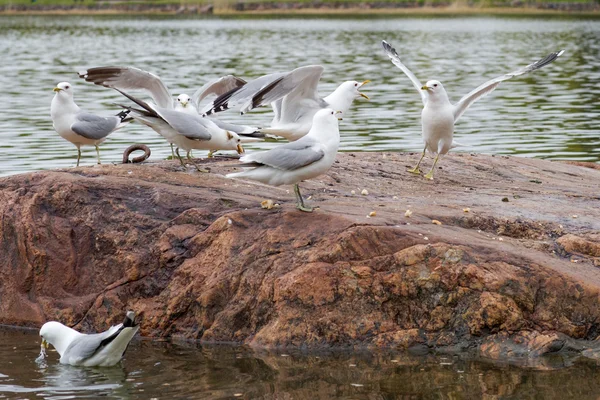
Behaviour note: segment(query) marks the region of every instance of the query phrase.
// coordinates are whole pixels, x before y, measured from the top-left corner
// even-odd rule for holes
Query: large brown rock
[[[84,330],[100,330],[120,320],[127,308],[139,311],[142,335],[157,337],[177,336],[208,341],[235,341],[260,346],[374,346],[463,348],[483,343],[482,352],[490,357],[511,350],[507,343],[540,355],[563,348],[566,340],[595,340],[600,333],[600,273],[594,265],[600,240],[600,170],[542,160],[457,154],[445,158],[434,182],[407,173],[404,168],[416,162],[417,155],[366,153],[338,155],[338,161],[328,175],[301,185],[320,209],[309,215],[294,209],[291,188],[276,188],[222,177],[232,169],[232,162],[220,160],[206,161],[211,174],[183,171],[172,162],[137,165],[107,165],[19,175],[0,179],[0,323],[35,327],[52,318]],[[262,209],[259,202],[268,198],[283,205],[279,208]]]

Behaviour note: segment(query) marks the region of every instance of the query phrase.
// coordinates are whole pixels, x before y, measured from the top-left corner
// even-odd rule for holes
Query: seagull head
[[[189,95],[185,94],[180,94],[177,98],[178,105],[179,105],[183,108],[187,108],[191,103],[191,99]]]
[[[366,84],[370,82],[370,80],[366,80],[361,83],[362,82],[352,81],[348,81],[344,82],[341,86],[342,89],[348,93],[355,99],[359,97],[362,97],[368,100],[370,100],[368,96],[360,91],[360,88]]]
[[[227,140],[235,144],[238,154],[240,154],[244,153],[244,150],[242,145],[242,141],[240,137],[237,133],[229,131],[226,131]]]
[[[443,86],[440,81],[434,80],[429,80],[425,85],[421,87],[421,90],[423,90],[427,91],[430,95],[434,95],[436,94],[445,92],[445,90]]]
[[[320,109],[314,116],[313,119],[313,127],[316,127],[315,131],[318,131],[320,135],[324,130],[323,128],[330,127],[338,128],[338,121],[342,119],[341,117],[342,113],[341,111],[336,111],[330,108]]]
[[[73,98],[73,91],[72,86],[70,83],[66,82],[61,82],[57,84],[57,85],[53,90],[56,94],[56,96],[61,96],[61,97],[65,96],[69,98]]]

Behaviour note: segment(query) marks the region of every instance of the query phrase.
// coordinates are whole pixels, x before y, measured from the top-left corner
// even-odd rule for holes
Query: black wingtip
[[[121,122],[124,122],[127,118],[131,110],[130,109],[126,109],[115,115],[120,118]]]
[[[127,312],[125,318],[123,322],[123,327],[133,327],[137,326],[135,323],[135,312],[130,310],[130,311]]]

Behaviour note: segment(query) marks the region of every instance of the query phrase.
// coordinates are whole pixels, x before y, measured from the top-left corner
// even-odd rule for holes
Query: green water
[[[308,352],[280,351],[254,351],[246,347],[226,346],[202,346],[192,343],[174,343],[134,339],[122,363],[112,368],[78,368],[59,364],[57,354],[52,351],[42,363],[35,361],[39,353],[39,338],[35,331],[22,331],[2,329],[0,333],[0,398],[21,399],[69,399],[92,398],[121,399],[420,399],[597,399],[600,394],[599,366],[592,362],[563,356],[533,360],[521,359],[494,362],[471,355],[413,355],[405,353],[358,351],[354,352],[332,351]]]
[[[232,73],[248,79],[270,72],[292,69],[300,65],[321,64],[326,67],[320,88],[323,95],[329,94],[341,81],[372,79],[364,89],[372,101],[357,100],[341,126],[341,151],[419,151],[422,147],[420,135],[420,98],[407,78],[390,63],[380,47],[381,40],[386,39],[396,47],[407,65],[424,81],[434,78],[442,81],[454,101],[481,83],[533,61],[555,50],[566,48],[565,55],[553,64],[532,74],[502,83],[494,92],[471,107],[456,126],[456,140],[465,145],[455,151],[461,151],[591,161],[600,161],[600,21],[530,17],[473,17],[357,19],[296,18],[292,19],[202,19],[184,18],[43,16],[29,17],[0,16],[0,133],[0,175],[75,165],[76,149],[53,131],[49,113],[52,89],[61,80],[74,84],[76,102],[84,109],[108,115],[119,111],[113,103],[125,101],[118,93],[83,82],[75,73],[81,69],[100,65],[133,65],[159,74],[175,94],[193,91],[211,78]],[[149,128],[134,123],[113,135],[101,146],[104,163],[120,162],[123,150],[135,141],[151,146],[154,160],[166,158],[171,153],[164,140]],[[266,127],[272,118],[268,109],[240,116],[233,112],[223,113],[223,119]],[[92,147],[84,151],[84,165],[94,163],[96,156]],[[274,147],[274,142],[249,145],[248,150]]]

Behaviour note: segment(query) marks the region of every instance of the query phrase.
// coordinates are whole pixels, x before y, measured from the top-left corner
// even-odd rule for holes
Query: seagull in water
[[[436,155],[432,168],[424,177],[428,179],[433,179],[433,173],[440,156],[446,154],[453,146],[454,125],[468,108],[474,102],[492,92],[501,82],[539,69],[553,62],[563,54],[564,50],[554,52],[535,62],[519,69],[488,81],[479,86],[464,96],[455,104],[450,103],[448,96],[441,82],[434,80],[429,80],[424,86],[417,78],[401,61],[395,49],[384,40],[382,44],[387,55],[393,63],[406,74],[420,94],[424,107],[422,113],[422,135],[425,146],[421,157],[415,167],[408,171],[420,175],[420,164],[428,150]]]
[[[226,178],[238,178],[254,180],[274,186],[293,184],[297,202],[297,208],[302,211],[310,212],[314,209],[305,205],[298,185],[300,181],[317,177],[327,172],[334,162],[340,141],[338,122],[340,112],[327,108],[318,111],[314,116],[311,129],[305,136],[296,141],[284,144],[268,151],[252,153],[241,157],[239,167],[254,167],[253,169],[227,174]]]
[[[269,74],[258,78],[219,96],[212,102],[202,109],[203,115],[209,115],[235,107],[239,106],[242,114],[261,106],[271,104],[275,114],[270,127],[259,129],[261,133],[281,136],[291,141],[297,140],[307,134],[311,128],[314,116],[320,110],[328,108],[341,111],[342,115],[347,112],[355,99],[362,97],[368,100],[369,96],[359,91],[369,80],[363,82],[351,81],[344,82],[331,94],[323,98],[318,95],[318,85],[324,69],[320,64],[300,67],[290,72]]]
[[[51,116],[54,128],[60,136],[74,144],[77,148],[78,152],[77,161],[77,166],[79,166],[82,145],[94,145],[97,153],[98,164],[101,164],[98,145],[104,141],[110,133],[125,126],[132,119],[127,117],[130,111],[122,111],[115,116],[107,117],[103,117],[88,113],[80,109],[75,103],[73,99],[73,89],[71,84],[67,82],[61,82],[53,89],[55,93],[51,103]]]
[[[198,115],[197,105],[204,99],[210,96],[218,96],[243,85],[247,82],[232,75],[225,76],[212,80],[196,91],[192,97],[184,93],[179,95],[174,102],[169,90],[160,77],[150,72],[133,67],[110,66],[87,69],[79,72],[79,77],[98,85],[123,91],[128,90],[142,90],[151,96],[156,106],[166,110],[173,110],[193,115]],[[253,142],[264,136],[257,133],[258,128],[224,122],[212,117],[210,121],[222,129],[239,135],[242,143]],[[171,136],[164,136],[170,142],[172,153],[174,141]],[[209,149],[209,158],[216,149]],[[139,121],[145,124],[154,129],[154,125],[149,125],[143,121]],[[163,135],[163,131],[155,129],[159,134]],[[183,146],[184,150],[191,150]],[[191,147],[201,149],[203,147]],[[222,148],[226,150],[231,148]]]
[[[50,343],[60,355],[60,363],[86,367],[103,366],[113,366],[121,360],[132,338],[139,329],[139,325],[135,325],[135,315],[134,311],[128,311],[123,323],[110,327],[107,331],[96,334],[83,334],[56,321],[51,321],[44,324],[39,333],[42,339],[42,348],[47,348]]]

